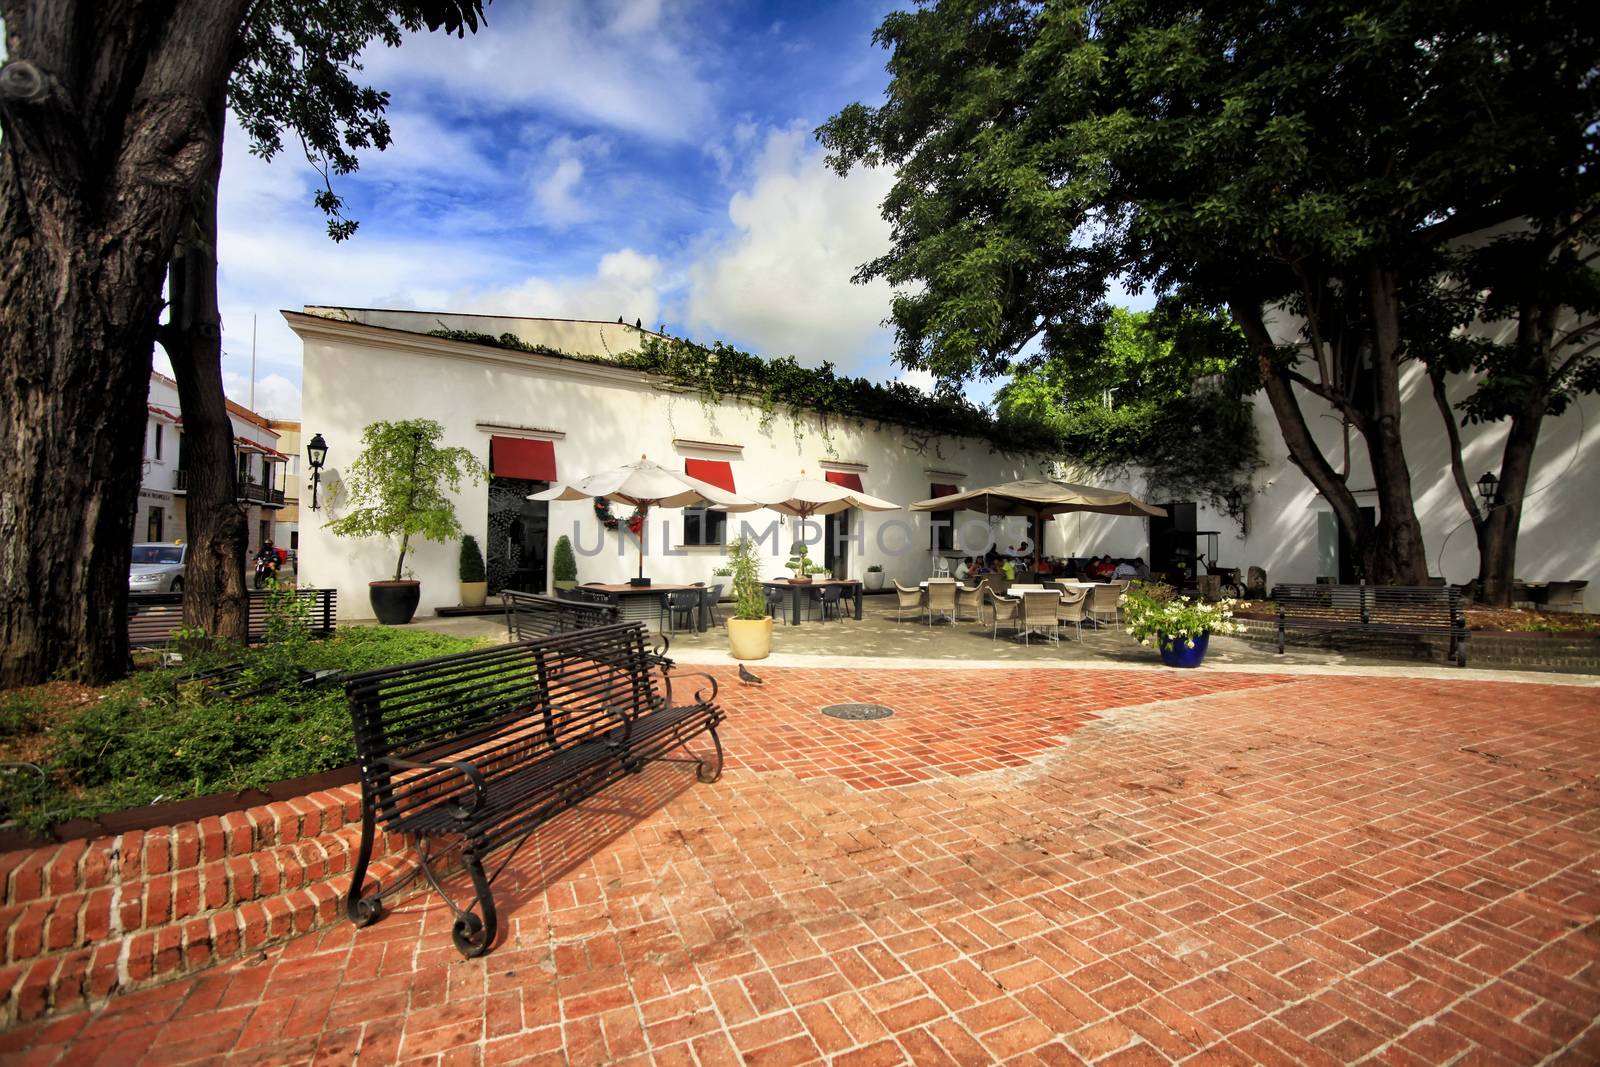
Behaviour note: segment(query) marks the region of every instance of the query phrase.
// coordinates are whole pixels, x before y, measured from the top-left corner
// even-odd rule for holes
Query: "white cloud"
[[[572,192],[584,176],[584,163],[575,157],[568,157],[558,161],[553,169],[536,185],[535,192],[536,198],[548,221],[565,223],[575,221],[583,217],[585,213],[583,204],[573,199]]]
[[[665,273],[661,259],[627,247],[601,256],[592,275],[557,277],[529,277],[514,285],[496,290],[457,294],[446,307],[455,310],[492,314],[529,315],[605,320],[621,316],[627,321],[642,320],[647,327],[659,322]]]
[[[829,359],[847,368],[884,352],[891,338],[881,323],[890,311],[890,290],[885,282],[856,285],[850,279],[860,264],[882,253],[889,244],[889,229],[878,208],[894,180],[888,172],[860,171],[841,179],[823,165],[820,152],[801,129],[795,128],[769,132],[752,169],[748,185],[732,197],[727,208],[733,234],[702,248],[691,269],[686,315],[693,331],[736,338],[765,355],[794,354],[811,363]]]
[[[922,369],[903,369],[897,377],[897,381],[928,394],[933,394],[936,379],[932,372]]]
[[[224,390],[228,398],[265,416],[281,419],[298,419],[300,412],[301,394],[299,385],[282,375],[272,374],[257,378],[252,395],[248,372],[225,371],[223,375]]]
[[[461,107],[476,113],[494,107],[515,107],[640,134],[658,141],[689,141],[712,117],[710,85],[700,72],[694,18],[680,9],[667,14],[659,0],[614,0],[604,4],[579,0],[542,0],[538,3],[493,5],[488,24],[466,40],[436,33],[411,36],[399,50],[374,47],[362,56],[373,83],[396,90],[397,99],[408,82],[447,91]]]

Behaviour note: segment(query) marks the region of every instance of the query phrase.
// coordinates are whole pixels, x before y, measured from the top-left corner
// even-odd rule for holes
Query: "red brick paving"
[[[291,1062],[792,1064],[993,1063],[1592,1063],[1600,1061],[1600,700],[1595,689],[1477,682],[1088,671],[767,671],[763,689],[727,688],[729,765],[721,783],[700,786],[682,765],[658,765],[546,828],[515,861],[498,895],[510,929],[490,957],[463,962],[450,945],[446,910],[419,895],[365,931],[342,925],[252,960],[116,999],[104,1008],[0,1034],[0,1055],[15,1063]],[[815,717],[820,702],[878,700],[898,708],[893,720],[850,724]]]

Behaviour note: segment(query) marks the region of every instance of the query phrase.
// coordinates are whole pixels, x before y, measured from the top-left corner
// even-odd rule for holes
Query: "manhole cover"
[[[848,720],[870,720],[886,718],[894,714],[893,709],[882,705],[863,703],[846,703],[825,706],[821,709],[822,713],[831,717]]]

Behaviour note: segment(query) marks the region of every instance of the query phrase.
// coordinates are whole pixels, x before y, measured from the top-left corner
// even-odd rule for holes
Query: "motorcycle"
[[[268,582],[276,577],[278,566],[276,558],[271,559],[259,558],[255,560],[254,587],[259,590],[265,588]]]

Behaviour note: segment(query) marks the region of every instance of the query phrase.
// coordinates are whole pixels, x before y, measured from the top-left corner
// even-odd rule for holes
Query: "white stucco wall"
[[[633,372],[396,332],[451,328],[504,333],[571,352],[618,352],[637,347],[639,332],[627,325],[543,319],[326,309],[316,317],[285,313],[305,341],[303,432],[322,432],[332,449],[324,486],[355,458],[363,426],[375,420],[427,416],[444,424],[448,443],[470,448],[486,461],[492,424],[552,431],[559,478],[568,481],[645,456],[679,470],[686,458],[728,460],[743,490],[801,470],[817,476],[832,462],[864,464],[863,487],[872,494],[905,503],[927,498],[930,483],[953,483],[964,489],[1014,478],[1051,474],[1034,459],[997,453],[986,441],[943,438],[917,443],[894,427],[834,425],[826,438],[816,419],[804,418],[797,438],[793,420],[781,414],[764,430],[758,411],[733,401],[713,404]],[[1600,420],[1588,418],[1592,397],[1544,424],[1522,525],[1517,576],[1526,580],[1588,579],[1587,606],[1600,609]],[[1311,582],[1320,574],[1318,516],[1330,508],[1291,463],[1264,395],[1253,400],[1264,465],[1255,473],[1247,527],[1201,505],[1197,528],[1219,531],[1218,563],[1266,568],[1270,582]],[[1406,445],[1431,572],[1459,584],[1477,574],[1476,546],[1449,471],[1446,435],[1420,366],[1411,365],[1403,376]],[[378,543],[331,538],[321,527],[327,513],[301,513],[302,579],[336,587],[347,617],[367,617],[366,582],[393,572],[393,550]],[[871,563],[883,563],[887,577],[909,582],[929,573],[927,517],[919,512],[864,516],[865,551],[850,553],[849,574],[860,578]],[[1149,526],[1143,519],[1069,514],[1047,524],[1047,553],[1149,558]],[[682,512],[653,513],[646,573],[662,583],[708,580],[723,560],[717,548],[681,549]],[[409,562],[423,586],[421,612],[456,603],[456,545],[423,544]],[[603,555],[579,558],[579,581],[622,581],[637,570],[632,542],[618,555],[619,536],[605,532]],[[602,536],[589,502],[550,504],[550,542],[563,533],[591,547]],[[1498,466],[1504,426],[1463,428],[1469,479]],[[1343,454],[1342,430],[1325,401],[1302,393],[1307,420],[1324,451],[1338,464]],[[479,485],[461,493],[457,509],[466,532],[486,538],[487,488]],[[1351,434],[1351,484],[1362,504],[1377,504],[1360,436]],[[912,523],[916,532],[909,552],[884,551],[878,532],[888,522]],[[787,527],[767,559],[767,574],[781,575],[793,526]],[[736,454],[674,446],[675,438],[741,445]],[[1002,547],[1019,541],[1026,527],[1021,519],[1008,521],[996,536]],[[763,529],[775,515],[759,512],[729,519]],[[1106,484],[1102,478],[1069,469],[1057,472],[1069,480]],[[1144,494],[1142,479],[1134,477],[1113,486]],[[1465,395],[1471,383],[1453,382],[1453,399]],[[664,522],[671,550],[661,546]]]
[[[833,464],[858,464],[865,492],[902,503],[926,499],[932,483],[952,483],[965,488],[1044,473],[1036,460],[999,454],[985,441],[947,437],[915,442],[896,428],[833,423],[826,438],[817,419],[806,417],[799,428],[783,413],[763,429],[758,409],[735,401],[711,403],[635,372],[286,314],[305,343],[302,427],[305,434],[322,433],[330,448],[321,499],[358,453],[362,428],[374,420],[430,417],[445,426],[445,443],[468,448],[487,463],[491,436],[546,431],[562,435],[554,443],[558,478],[569,481],[645,457],[680,471],[686,457],[729,461],[737,488],[751,489],[799,471],[819,478]],[[305,508],[301,512],[300,580],[338,589],[342,616],[368,618],[367,581],[393,576],[395,550],[384,542],[333,537],[324,528],[331,511]],[[888,578],[910,582],[929,575],[931,563],[927,514],[905,511],[862,516],[864,546],[849,551],[849,576],[861,578],[870,564],[881,563]],[[602,529],[588,501],[549,504],[550,540],[566,533],[578,548],[579,581],[624,581],[638,570],[634,544]],[[724,562],[720,548],[682,548],[682,511],[652,512],[645,573],[658,583],[713,581],[712,572]],[[415,546],[407,566],[422,583],[420,614],[458,603],[456,544],[425,543]],[[462,489],[455,502],[464,531],[486,542],[488,490],[480,485]],[[762,546],[767,576],[782,576],[793,529],[792,521]],[[779,516],[761,511],[729,517],[730,534],[744,521],[761,531]],[[676,438],[741,445],[735,453],[674,445]],[[429,330],[445,319],[451,327],[498,332],[493,326],[462,326],[467,317],[427,315]],[[909,550],[899,553],[903,538],[881,529],[893,521],[913,528]],[[1141,554],[1145,543],[1142,520],[1119,519],[1128,526]],[[1021,540],[1024,521],[1008,523],[1001,543]],[[555,343],[528,332],[539,320],[521,320],[525,339]],[[580,550],[604,543],[601,555],[585,556]],[[812,559],[822,562],[821,545],[812,545]],[[580,324],[619,332],[615,324]],[[622,519],[631,509],[616,505],[613,513]],[[335,491],[332,515],[344,501]],[[661,546],[664,523],[670,550]],[[636,346],[638,332],[624,328]]]

